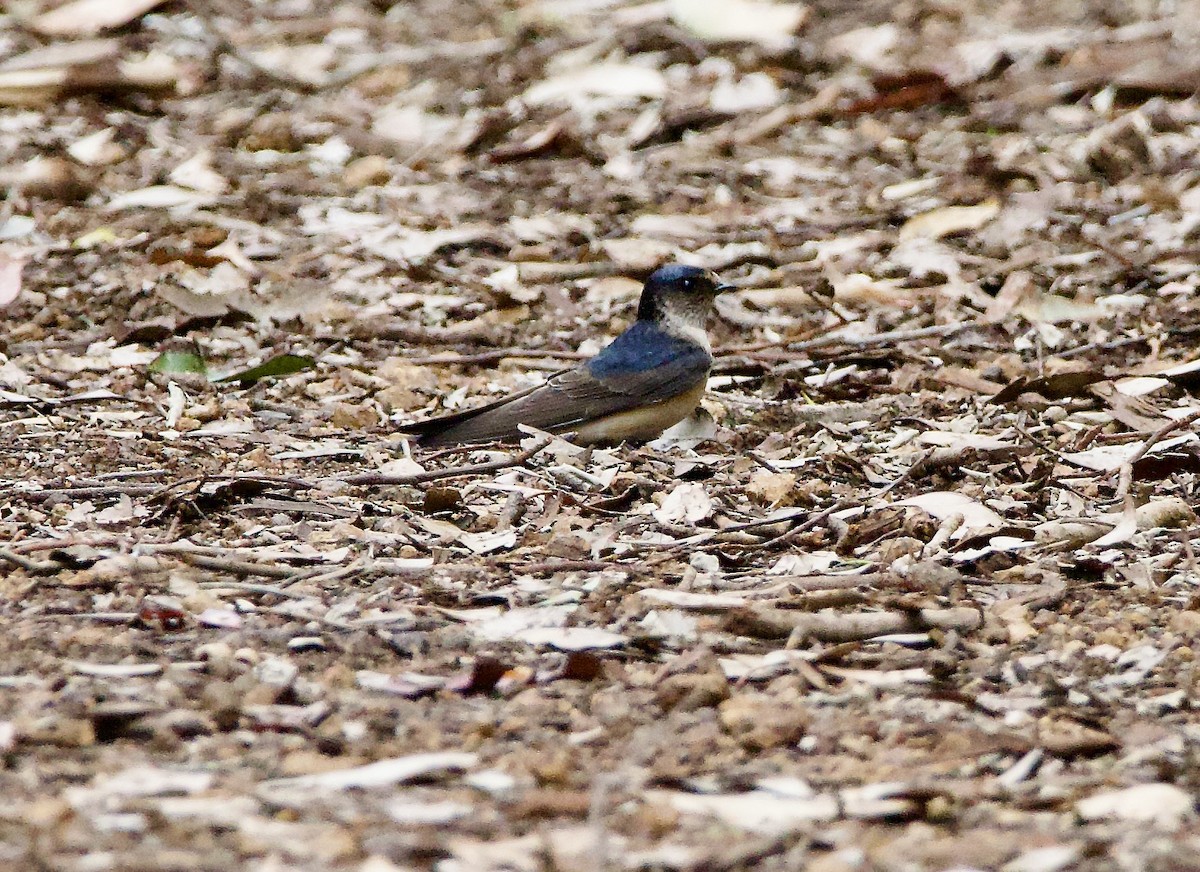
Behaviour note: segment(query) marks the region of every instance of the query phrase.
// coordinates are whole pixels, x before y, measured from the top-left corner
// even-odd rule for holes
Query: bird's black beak
[[[736,290],[736,288],[733,284],[721,283],[716,286],[715,293],[719,294],[730,291]]]

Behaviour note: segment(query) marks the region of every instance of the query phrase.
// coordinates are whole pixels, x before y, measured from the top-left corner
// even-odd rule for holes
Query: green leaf
[[[303,355],[283,354],[268,359],[260,364],[242,371],[234,373],[212,380],[218,382],[238,382],[243,385],[251,384],[263,378],[285,376],[312,369],[316,364],[315,358]]]
[[[202,357],[195,352],[179,350],[164,351],[148,365],[148,371],[169,374],[192,373],[207,375],[207,367]]]

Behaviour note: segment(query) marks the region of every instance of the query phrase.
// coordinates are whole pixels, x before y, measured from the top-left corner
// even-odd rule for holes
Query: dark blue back
[[[705,371],[711,362],[711,356],[705,349],[665,332],[652,322],[639,320],[585,365],[596,379],[604,380],[666,368],[664,374],[678,375],[689,370]]]

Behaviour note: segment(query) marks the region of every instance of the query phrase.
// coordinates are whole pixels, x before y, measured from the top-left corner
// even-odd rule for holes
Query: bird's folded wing
[[[400,431],[417,434],[430,443],[472,442],[517,438],[521,424],[553,432],[567,432],[582,423],[670,399],[694,388],[707,377],[711,358],[704,349],[696,348],[645,370],[605,370],[598,376],[586,365],[557,373],[540,386],[475,409],[402,426]]]

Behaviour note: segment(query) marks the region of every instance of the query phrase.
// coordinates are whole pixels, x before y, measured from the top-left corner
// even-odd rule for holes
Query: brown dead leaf
[[[958,90],[947,82],[943,75],[931,70],[915,70],[898,75],[880,75],[873,82],[874,94],[870,97],[854,101],[846,110],[846,114],[853,115],[885,111],[909,110],[935,104],[962,100]]]

